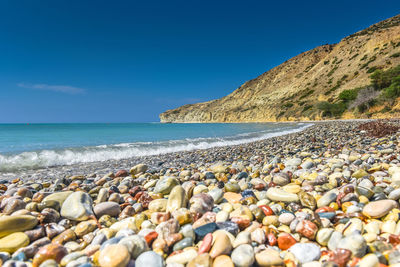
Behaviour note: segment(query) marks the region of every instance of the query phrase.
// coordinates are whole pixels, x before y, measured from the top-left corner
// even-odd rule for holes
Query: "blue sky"
[[[220,1],[90,1],[18,0],[0,2],[0,122],[6,123],[11,122],[127,122],[158,121],[158,114],[167,109],[174,108],[184,104],[210,100],[224,96],[248,80],[300,53],[326,43],[335,43],[345,36],[399,13],[400,0],[372,1]]]

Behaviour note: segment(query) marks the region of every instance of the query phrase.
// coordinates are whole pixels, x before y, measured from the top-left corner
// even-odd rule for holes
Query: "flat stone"
[[[365,206],[362,213],[366,216],[370,218],[380,218],[384,216],[390,212],[390,211],[398,206],[397,202],[393,200],[387,199],[383,200],[380,200],[371,202],[366,205]]]
[[[24,233],[20,232],[16,232],[9,235],[0,239],[0,251],[12,253],[19,249],[19,248],[27,246],[29,243],[29,237]]]
[[[60,213],[62,217],[72,220],[81,221],[87,220],[89,217],[94,215],[92,209],[92,200],[89,194],[84,192],[78,191],[69,195],[64,202],[61,208],[61,212]]]
[[[29,215],[15,215],[11,216],[1,216],[0,219],[0,238],[6,236],[15,232],[20,232],[32,229],[38,224],[38,220],[34,217]]]
[[[297,243],[290,247],[289,251],[295,255],[295,256],[302,264],[317,260],[321,257],[320,248],[318,245],[311,243]]]
[[[62,191],[64,192],[59,192],[51,194],[47,196],[42,200],[45,202],[50,201],[54,201],[58,202],[61,208],[64,202],[67,198],[69,195],[73,193],[73,191]]]
[[[125,267],[128,263],[130,259],[130,256],[128,251],[126,247],[122,245],[118,244],[113,244],[108,246],[101,250],[99,256],[98,261],[101,267]]]
[[[299,200],[298,196],[296,194],[290,193],[287,192],[281,189],[272,187],[267,190],[267,196],[270,200],[278,202],[298,202]]]
[[[99,218],[104,215],[108,215],[112,217],[117,217],[120,213],[121,212],[119,204],[115,202],[109,201],[107,202],[102,202],[96,205],[95,206],[93,210],[97,218]]]

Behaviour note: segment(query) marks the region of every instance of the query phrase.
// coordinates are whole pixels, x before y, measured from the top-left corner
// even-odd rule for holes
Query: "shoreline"
[[[191,164],[189,162],[185,162],[181,160],[176,160],[176,158],[189,158],[196,157],[196,154],[201,153],[211,154],[211,157],[218,157],[217,153],[221,153],[227,150],[245,146],[250,149],[256,145],[268,143],[268,140],[284,138],[287,136],[295,135],[299,135],[319,125],[330,124],[337,124],[343,122],[346,124],[354,123],[359,124],[363,122],[372,121],[370,120],[359,119],[361,120],[335,120],[315,121],[311,122],[307,121],[303,123],[310,123],[310,125],[298,130],[293,130],[294,132],[266,138],[261,140],[246,142],[241,144],[217,146],[203,149],[187,150],[147,156],[140,156],[121,159],[112,159],[101,161],[97,161],[85,163],[77,163],[69,165],[61,165],[32,169],[23,169],[12,172],[0,172],[0,179],[4,179],[8,180],[16,178],[16,177],[24,179],[31,178],[50,178],[56,176],[66,177],[74,175],[90,175],[96,173],[96,175],[105,175],[110,172],[116,171],[119,169],[130,169],[130,167],[142,162],[144,162],[150,166],[153,170],[158,170],[164,167],[183,168]]]

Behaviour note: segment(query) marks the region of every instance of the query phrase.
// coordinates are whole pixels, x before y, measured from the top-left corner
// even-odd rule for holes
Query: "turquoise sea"
[[[74,124],[0,124],[0,172],[6,172],[15,170],[40,168],[61,165],[128,158],[138,156],[155,155],[186,150],[203,149],[219,146],[234,145],[255,141],[302,130],[310,125],[306,123],[257,123],[227,124],[223,123],[201,124],[196,123],[190,124],[135,123],[84,123]]]

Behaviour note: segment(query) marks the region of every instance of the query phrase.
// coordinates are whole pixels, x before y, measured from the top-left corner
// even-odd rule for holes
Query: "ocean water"
[[[18,170],[43,168],[53,166],[109,160],[160,154],[188,150],[203,149],[220,146],[241,144],[299,131],[311,125],[307,123],[262,123],[228,124],[221,123],[215,124],[172,124],[150,123],[90,123],[86,124],[0,124],[0,172],[6,172]]]

